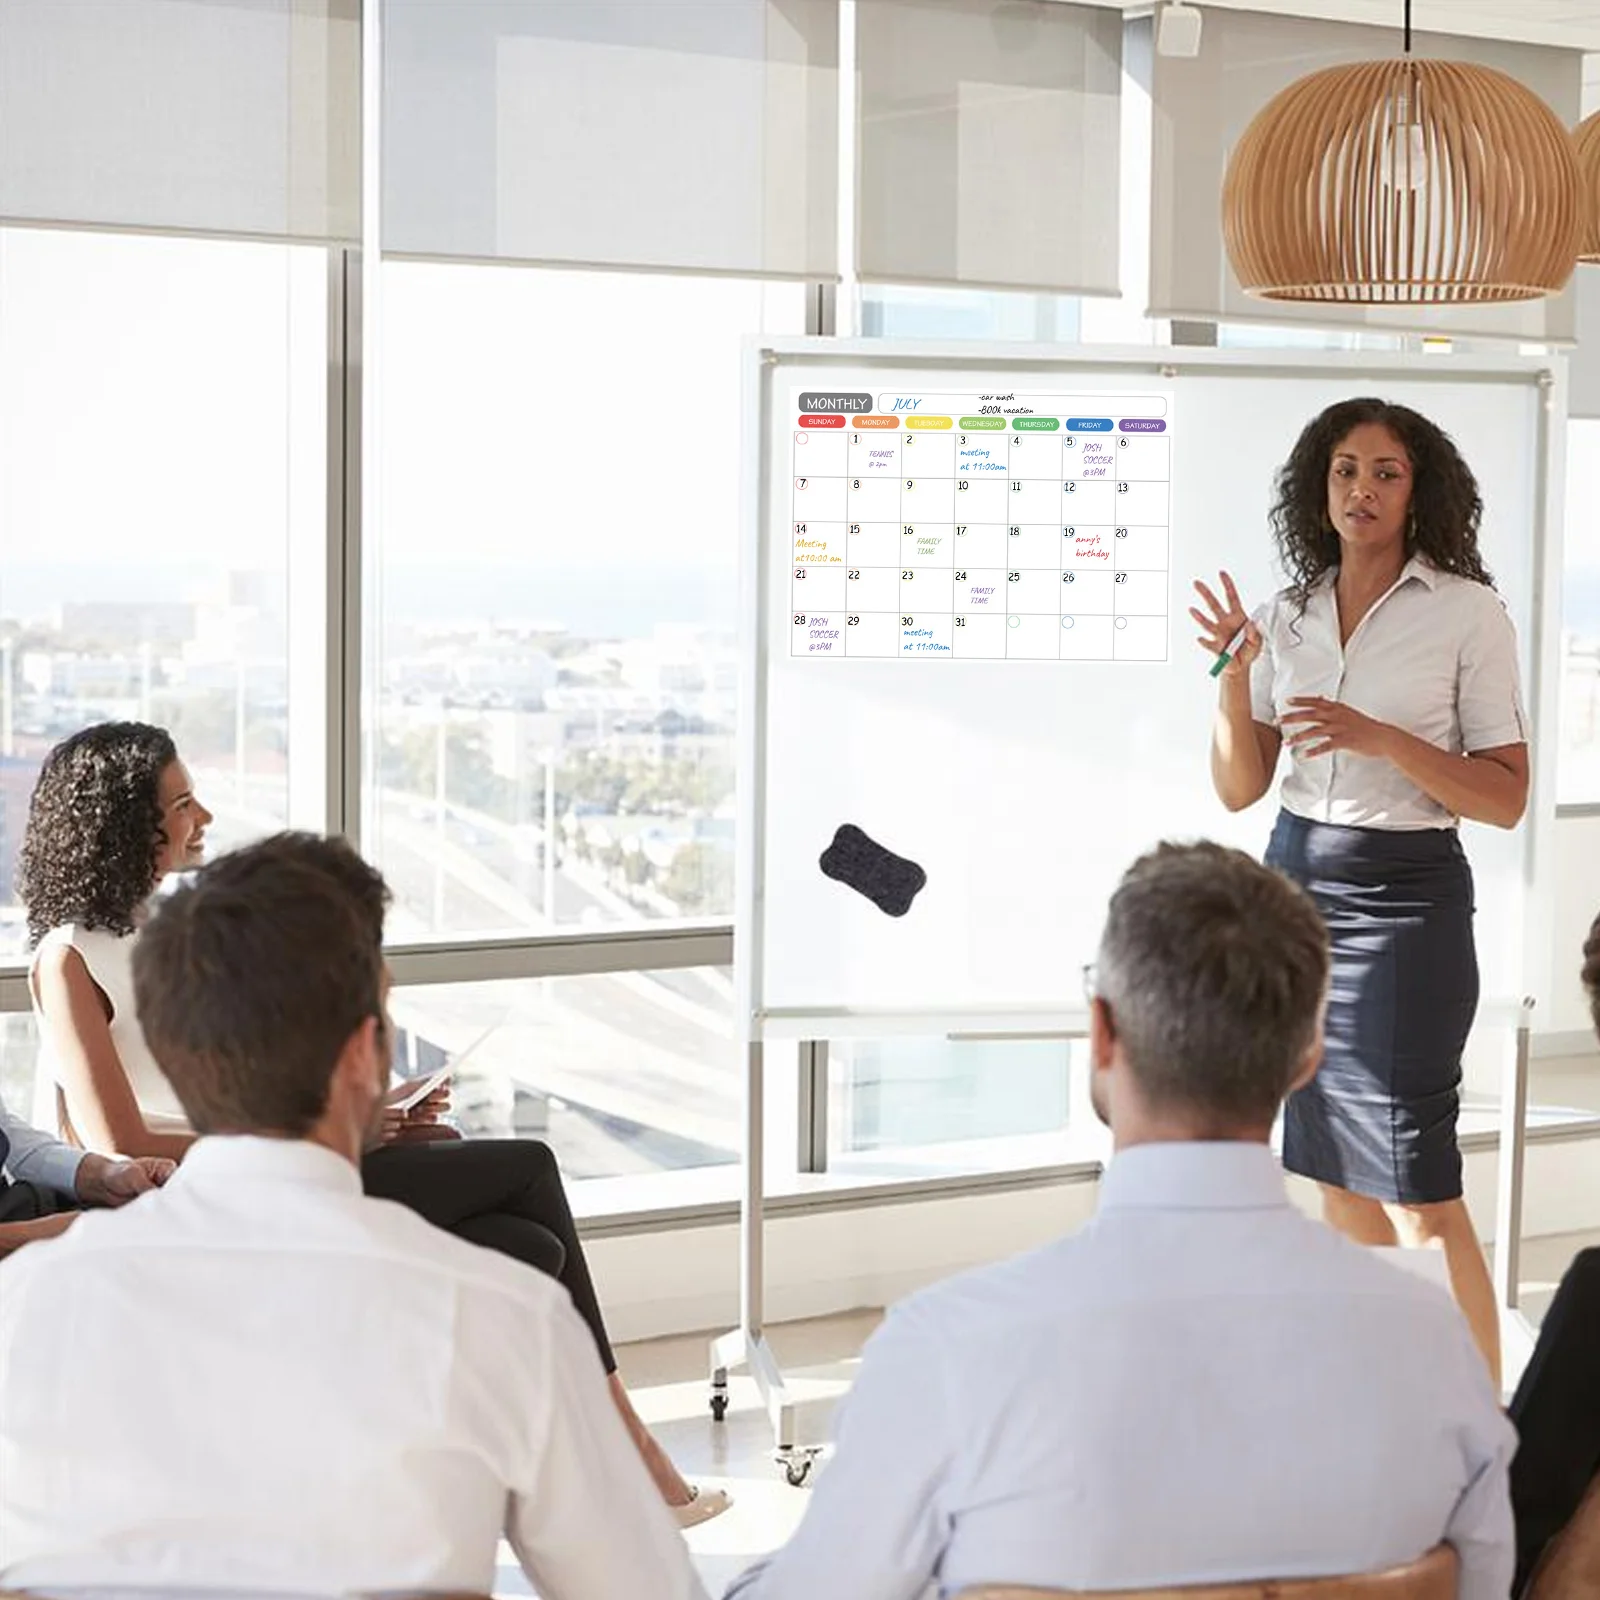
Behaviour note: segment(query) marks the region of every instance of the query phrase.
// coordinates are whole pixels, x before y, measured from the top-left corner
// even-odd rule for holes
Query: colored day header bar
[[[837,414],[803,414],[797,419],[801,428],[833,428],[842,429],[846,423],[846,416]]]
[[[913,414],[906,417],[906,425],[908,429],[936,430],[953,428],[953,419],[948,416],[940,416]]]
[[[854,429],[863,431],[879,429],[897,429],[900,425],[900,418],[892,415],[859,415],[854,417],[851,425]]]
[[[938,414],[960,414],[984,416],[1052,415],[1062,419],[1071,416],[1158,419],[1166,417],[1168,408],[1165,396],[1103,392],[1095,395],[1012,392],[962,395],[907,393],[887,390],[878,394],[876,411],[887,414],[927,413]]]

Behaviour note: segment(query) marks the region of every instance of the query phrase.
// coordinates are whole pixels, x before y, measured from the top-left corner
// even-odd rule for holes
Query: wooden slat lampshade
[[[1583,222],[1579,254],[1580,261],[1600,263],[1600,111],[1581,122],[1573,134],[1573,146],[1578,167]]]
[[[1531,299],[1561,289],[1575,265],[1581,221],[1574,140],[1552,110],[1523,84],[1493,68],[1409,57],[1338,67],[1311,74],[1283,90],[1256,115],[1231,154],[1223,188],[1223,226],[1227,253],[1245,291],[1269,299],[1379,303],[1448,303]]]

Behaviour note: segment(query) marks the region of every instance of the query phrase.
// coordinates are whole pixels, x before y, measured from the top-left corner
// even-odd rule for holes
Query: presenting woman
[[[1324,1062],[1316,1077],[1287,1103],[1283,1163],[1320,1183],[1326,1220],[1358,1243],[1443,1246],[1453,1290],[1498,1384],[1500,1360],[1497,1310],[1486,1264],[1464,1202],[1457,1130],[1462,1053],[1479,1000],[1471,873],[1456,832],[1460,818],[1514,828],[1527,804],[1529,760],[1512,625],[1477,550],[1481,502],[1473,476],[1448,436],[1416,411],[1370,398],[1333,404],[1305,427],[1279,477],[1271,521],[1287,586],[1258,616],[1248,616],[1229,574],[1221,574],[1221,597],[1199,582],[1201,645],[1225,657],[1211,756],[1215,790],[1231,811],[1249,807],[1268,793],[1283,745],[1291,756],[1266,860],[1305,886],[1328,922],[1334,951]]]
[[[210,814],[201,803],[168,733],[140,723],[105,723],[84,730],[59,743],[47,756],[32,798],[20,860],[20,889],[35,950],[29,979],[43,1047],[41,1061],[55,1077],[64,1128],[88,1146],[129,1156],[181,1158],[196,1138],[165,1075],[147,1047],[134,1007],[131,952],[149,900],[164,876],[200,865]],[[612,1400],[657,1487],[684,1528],[705,1521],[731,1504],[725,1490],[700,1490],[686,1482],[633,1409],[619,1374],[554,1154],[536,1140],[464,1140],[437,1121],[449,1094],[441,1089],[408,1113],[386,1111],[382,1142],[362,1160],[362,1184],[369,1195],[402,1203],[431,1223],[468,1241],[509,1255],[561,1281],[590,1330],[609,1380]]]

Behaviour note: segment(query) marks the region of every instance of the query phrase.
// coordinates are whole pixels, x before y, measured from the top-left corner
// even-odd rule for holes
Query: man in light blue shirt
[[[1327,935],[1310,901],[1291,883],[1238,852],[1206,844],[1162,847],[1134,864],[1114,896],[1092,982],[1093,1100],[1115,1137],[1097,1218],[1072,1238],[925,1290],[894,1309],[870,1343],[808,1512],[788,1547],[732,1584],[729,1600],[907,1600],[987,1582],[1096,1591],[1370,1572],[1409,1562],[1446,1539],[1461,1557],[1460,1600],[1505,1600],[1515,1560],[1507,1471],[1516,1441],[1459,1312],[1440,1288],[1347,1241],[1294,1209],[1267,1142],[1280,1103],[1316,1070],[1328,973]]]
[[[28,1243],[60,1233],[69,1225],[79,1208],[87,1206],[118,1206],[163,1183],[173,1170],[173,1162],[156,1158],[114,1159],[76,1149],[14,1117],[0,1101],[0,1257]]]

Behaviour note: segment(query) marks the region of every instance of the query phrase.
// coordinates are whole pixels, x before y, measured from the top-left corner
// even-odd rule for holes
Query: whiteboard
[[[1275,794],[1240,816],[1226,813],[1211,789],[1207,756],[1217,692],[1187,616],[1191,580],[1229,568],[1250,605],[1279,589],[1266,518],[1274,477],[1304,423],[1331,401],[1375,393],[1426,413],[1453,436],[1476,475],[1483,498],[1482,550],[1519,633],[1525,694],[1536,697],[1540,631],[1534,607],[1544,556],[1552,375],[1533,358],[1264,356],[1259,351],[1010,349],[799,340],[752,349],[747,377],[747,555],[740,888],[741,993],[755,1019],[815,1013],[1044,1013],[1081,1004],[1081,969],[1094,958],[1110,892],[1131,860],[1163,838],[1213,837],[1260,855],[1276,814]],[[1170,501],[1166,646],[1154,660],[817,659],[795,651],[793,482],[798,394],[833,391],[860,396],[1057,393],[1096,398],[1113,414],[1122,396],[1161,397],[1168,406]],[[1467,824],[1462,833],[1477,880],[1477,935],[1485,995],[1521,993],[1532,823],[1510,833]],[[819,858],[846,822],[924,869],[928,879],[905,916],[894,917],[820,871]]]

